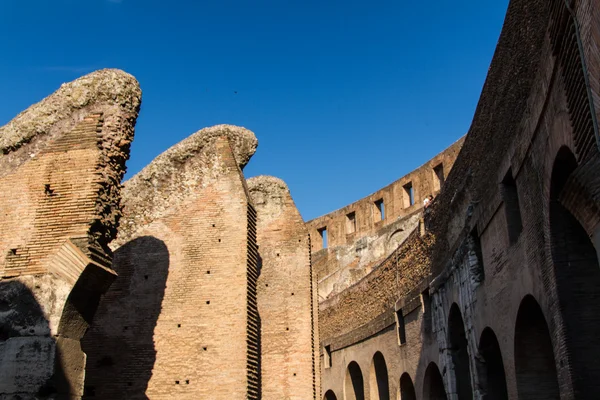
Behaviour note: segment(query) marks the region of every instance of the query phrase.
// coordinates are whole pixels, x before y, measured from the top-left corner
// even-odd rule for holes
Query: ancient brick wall
[[[86,397],[108,399],[120,398],[193,399],[258,398],[258,326],[256,302],[257,255],[256,250],[256,216],[239,167],[246,163],[256,148],[256,138],[246,129],[223,125],[203,130],[170,149],[125,184],[123,201],[125,229],[119,233],[113,266],[120,276],[102,300],[96,320],[84,342],[84,348],[89,358],[86,382]]]
[[[285,183],[277,178],[260,176],[248,180],[249,192],[257,211],[258,220],[257,233],[261,265],[257,291],[259,312],[261,324],[261,387],[262,399],[320,399],[319,384],[317,380],[315,352],[318,348],[317,326],[313,326],[313,316],[317,306],[312,300],[314,278],[310,262],[310,244],[307,229]]]
[[[363,372],[363,398],[374,398],[370,364],[381,351],[387,363],[389,396],[402,392],[403,377],[412,377],[415,398],[485,399],[532,398],[597,398],[599,369],[594,361],[600,352],[595,340],[600,324],[598,241],[594,241],[599,220],[597,167],[600,157],[593,118],[598,77],[595,69],[600,25],[590,22],[598,20],[598,5],[593,2],[573,2],[575,21],[562,1],[540,2],[512,0],[501,36],[469,134],[444,187],[426,216],[427,236],[431,238],[430,257],[422,267],[432,270],[432,279],[395,301],[385,296],[386,284],[366,286],[379,267],[353,287],[337,295],[340,299],[356,297],[362,284],[369,295],[380,299],[374,303],[360,299],[345,309],[328,300],[322,304],[332,320],[348,325],[346,333],[323,329],[322,340],[332,354],[322,353],[323,390],[332,389],[338,397],[347,396],[353,380],[349,366],[355,361]],[[377,307],[389,310],[371,319],[366,318],[357,329],[351,321]],[[421,292],[421,312],[404,315],[416,294]],[[412,323],[421,324],[420,335],[411,339]],[[404,327],[405,344],[391,329]],[[322,329],[330,322],[321,314]],[[586,91],[586,80],[590,82],[591,98]],[[403,317],[393,316],[401,308]],[[589,66],[583,69],[584,58]]]
[[[451,168],[462,145],[463,139],[461,139],[419,168],[388,186],[371,195],[341,209],[307,222],[312,241],[313,265],[318,275],[319,293],[321,300],[333,296],[361,280],[400,245],[419,224],[422,218],[423,200],[429,195],[437,194]],[[327,231],[327,248],[323,248],[323,228]]]
[[[61,87],[57,92],[20,114],[0,130],[0,224],[4,227],[0,232],[0,283],[4,312],[1,318],[0,373],[3,377],[0,387],[0,396],[31,396],[36,393],[68,395],[72,398],[81,398],[85,358],[79,343],[95,311],[95,303],[116,276],[110,268],[111,253],[107,246],[115,235],[119,217],[120,181],[123,175],[141,99],[140,87],[132,76],[117,70],[104,70],[93,73]],[[35,318],[24,317],[30,312]]]

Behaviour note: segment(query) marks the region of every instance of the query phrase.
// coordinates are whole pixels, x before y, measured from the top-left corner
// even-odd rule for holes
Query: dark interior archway
[[[515,330],[515,368],[519,400],[556,400],[560,399],[555,362],[551,340],[547,324],[540,307],[536,300],[531,296],[526,296],[522,301],[518,312]]]
[[[564,147],[559,151],[554,164],[551,178],[549,211],[552,255],[556,277],[560,308],[565,329],[565,336],[567,354],[561,354],[561,359],[568,359],[576,397],[583,399],[596,399],[600,390],[600,364],[597,359],[600,349],[598,341],[600,334],[600,271],[596,250],[587,233],[578,221],[558,200],[570,175],[577,166],[575,156],[568,148]]]
[[[358,364],[354,361],[352,361],[347,368],[345,379],[344,388],[344,400],[364,400],[364,384],[362,372]]]
[[[328,390],[325,394],[324,396],[324,400],[337,400],[337,398],[335,394],[332,390]]]
[[[467,351],[468,343],[466,336],[463,319],[458,306],[455,302],[450,309],[448,324],[448,330],[450,350],[454,367],[456,382],[456,388],[459,400],[472,400],[473,396],[472,391],[468,350]]]
[[[444,386],[443,380],[439,370],[437,366],[433,361],[428,366],[425,372],[423,387],[423,400],[447,400],[446,392]]]
[[[508,397],[504,366],[499,344],[496,336],[491,328],[486,328],[482,333],[479,344],[479,354],[483,357],[484,363],[483,369],[484,375],[482,384],[486,394],[484,398],[487,400],[506,400]]]
[[[397,400],[416,400],[416,394],[414,386],[411,378],[408,373],[403,373],[400,379],[400,399]]]
[[[381,352],[376,352],[371,363],[370,376],[370,400],[389,400],[389,391],[388,372],[385,360]]]

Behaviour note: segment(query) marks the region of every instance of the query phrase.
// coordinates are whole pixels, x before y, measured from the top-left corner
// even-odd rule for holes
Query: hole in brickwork
[[[267,287],[270,285],[266,284],[264,285]]]
[[[597,338],[600,327],[600,269],[597,252],[587,233],[580,223],[561,203],[559,199],[564,195],[564,188],[573,171],[577,168],[576,158],[568,148],[564,147],[558,152],[553,168],[551,181],[549,210],[551,245],[551,251],[559,302],[558,310],[563,315],[565,343],[555,357],[566,361],[566,368],[572,371],[574,390],[580,398],[596,398],[600,390],[600,364],[597,359],[600,352],[600,343]],[[585,203],[577,207],[588,207]]]
[[[328,234],[327,227],[323,227],[317,230],[320,236],[322,244],[322,248],[324,249],[328,247]]]
[[[123,328],[123,332],[124,331],[128,330],[128,326],[124,326]]]
[[[105,356],[98,360],[97,365],[100,367],[109,367],[114,365],[114,361],[112,357],[109,356]]]
[[[399,346],[400,345],[402,345],[406,343],[406,338],[405,321],[402,309],[400,309],[396,311],[397,337]]]
[[[180,384],[180,381],[176,380],[175,383],[175,384],[179,385],[177,384]]]
[[[286,331],[289,331],[289,327],[286,327]]]
[[[281,255],[278,253],[275,255],[278,257]]]
[[[128,382],[127,384],[128,386],[132,386],[133,385],[132,382]]]
[[[408,373],[404,373],[400,379],[400,399],[405,400],[416,400],[416,394],[412,380]]]
[[[501,192],[504,203],[506,222],[507,226],[510,245],[516,242],[522,230],[522,221],[518,194],[516,182],[513,176],[511,168],[510,168],[502,182]]]
[[[213,224],[212,223],[212,227],[215,227],[217,225]]]
[[[298,374],[294,373],[293,372],[293,376],[296,376]]]
[[[387,366],[383,354],[378,351],[373,357],[370,369],[370,399],[386,400],[390,400],[389,392],[388,373]]]
[[[188,380],[185,381],[187,385],[188,384],[191,382]]]
[[[458,398],[467,400],[472,398],[472,394],[470,368],[468,350],[468,343],[465,331],[463,319],[458,305],[454,303],[450,310],[448,322],[448,338],[450,345],[450,351],[452,358],[453,365],[454,363],[456,386]]]
[[[444,182],[444,170],[443,165],[441,162],[440,164],[433,168],[433,178],[434,176],[433,185],[434,191],[439,191],[441,188]]]
[[[531,296],[526,296],[521,303],[517,316],[515,331],[515,366],[518,394],[518,398],[537,400],[556,400],[560,399],[556,368],[551,338],[546,321],[537,301]]]
[[[208,270],[207,269],[206,274],[210,274],[211,272],[212,271]]]
[[[375,213],[374,220],[375,222],[384,220],[385,218],[385,208],[384,201],[383,199],[379,199],[374,202],[374,215]]]
[[[10,252],[13,254],[11,255],[15,255],[17,254],[17,250],[15,247],[14,249],[10,249]]]
[[[218,242],[221,242],[221,239],[219,237]]]
[[[356,216],[355,212],[351,212],[346,215],[346,233],[349,234],[356,232]]]
[[[423,388],[423,399],[432,400],[447,400],[447,398],[444,386],[443,380],[438,367],[433,361],[428,366],[425,372]]]
[[[177,324],[177,327],[180,328],[181,326],[181,324]]]
[[[332,366],[332,358],[331,345],[328,345],[324,346],[324,364],[325,368],[331,368]]]
[[[144,275],[144,279],[147,280],[148,280],[148,275]]]
[[[52,195],[54,191],[53,188],[52,190],[50,184],[45,184],[44,186],[44,190],[46,195]]]
[[[206,301],[206,304],[210,304],[210,301]]]
[[[291,295],[294,296],[294,293],[292,291]]]
[[[347,367],[344,385],[345,400],[365,400],[364,385],[362,372],[358,364],[353,360]]]
[[[481,364],[480,368],[484,370],[484,379],[480,380],[483,384],[486,390],[487,395],[486,399],[493,400],[507,400],[508,396],[503,361],[498,341],[492,329],[486,328],[483,332],[480,340],[479,351],[485,362]]]
[[[415,203],[414,192],[414,191],[412,183],[411,181],[403,186],[403,202],[404,208],[407,208],[411,206]]]
[[[203,350],[206,351],[207,351],[207,347],[203,347]]]

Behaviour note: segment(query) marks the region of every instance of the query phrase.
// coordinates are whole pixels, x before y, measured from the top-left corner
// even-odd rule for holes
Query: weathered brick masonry
[[[599,232],[600,155],[596,123],[599,109],[600,9],[598,2],[533,1],[513,0],[509,6],[505,23],[469,133],[440,193],[425,215],[426,232],[415,233],[394,254],[424,255],[405,271],[388,259],[355,285],[321,303],[320,328],[323,349],[322,364],[323,389],[327,399],[388,399],[396,394],[404,399],[595,399],[600,390],[599,345],[596,339],[600,331],[600,270],[598,266]],[[383,277],[396,269],[396,280],[407,285],[395,285]],[[410,249],[421,242],[420,251]]]
[[[0,243],[0,300],[2,307],[0,320],[0,398],[29,398],[59,395],[69,398],[81,398],[83,388],[85,357],[79,342],[91,320],[100,296],[116,277],[110,267],[112,254],[107,245],[115,235],[119,217],[120,181],[123,175],[141,99],[141,92],[137,82],[132,76],[116,70],[102,70],[62,86],[57,92],[26,110],[0,129]]]
[[[261,263],[260,274],[258,281],[258,304],[261,321],[261,376],[262,398],[266,400],[289,399],[320,399],[318,378],[316,374],[318,355],[318,338],[313,319],[316,315],[316,302],[313,302],[313,273],[310,262],[310,243],[307,229],[285,183],[279,179],[265,176],[248,179],[249,191],[258,213],[258,240]]]
[[[256,297],[257,260],[256,247],[256,216],[240,170],[254,152],[257,142],[252,132],[236,127],[224,125],[202,130],[170,149],[125,184],[123,195],[124,214],[122,230],[116,243],[114,268],[120,276],[104,298],[91,332],[85,337],[84,348],[90,359],[86,387],[90,398],[113,399],[117,398],[194,399],[258,398],[258,328]]]

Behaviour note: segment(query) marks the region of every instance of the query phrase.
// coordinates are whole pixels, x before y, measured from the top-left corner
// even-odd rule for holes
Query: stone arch
[[[468,343],[465,331],[463,319],[458,305],[455,302],[450,309],[448,320],[448,341],[450,348],[450,352],[454,366],[456,385],[456,391],[459,399],[470,400],[473,395],[471,383],[471,375],[468,350]]]
[[[444,386],[443,380],[438,367],[433,361],[428,366],[425,372],[424,378],[423,391],[423,400],[447,400],[446,392]]]
[[[555,360],[549,330],[541,308],[533,296],[527,295],[520,304],[515,327],[515,348],[514,356],[518,395],[520,400],[556,400],[560,399]]]
[[[482,333],[479,343],[479,353],[483,359],[483,384],[486,395],[486,400],[504,400],[508,399],[506,380],[504,366],[499,344],[496,336],[492,329],[487,326]]]
[[[379,351],[374,354],[370,369],[370,400],[390,400],[389,391],[388,370],[383,354]]]
[[[365,400],[364,391],[364,384],[362,372],[357,362],[353,361],[348,365],[346,372],[344,386],[344,400]]]
[[[400,378],[399,391],[399,396],[398,400],[416,400],[416,394],[414,386],[411,378],[408,373],[404,373]]]
[[[566,195],[563,190],[572,173],[578,167],[575,155],[565,146],[558,150],[551,174],[549,214],[551,252],[556,279],[557,291],[564,328],[564,339],[566,346],[561,344],[560,349],[566,349],[566,354],[561,354],[560,360],[568,360],[575,393],[581,399],[594,399],[600,391],[600,366],[597,361],[597,355],[600,349],[597,338],[600,334],[600,269],[596,250],[585,229],[561,202],[560,198]]]
[[[337,400],[337,398],[333,390],[327,390],[325,394],[323,400]]]

